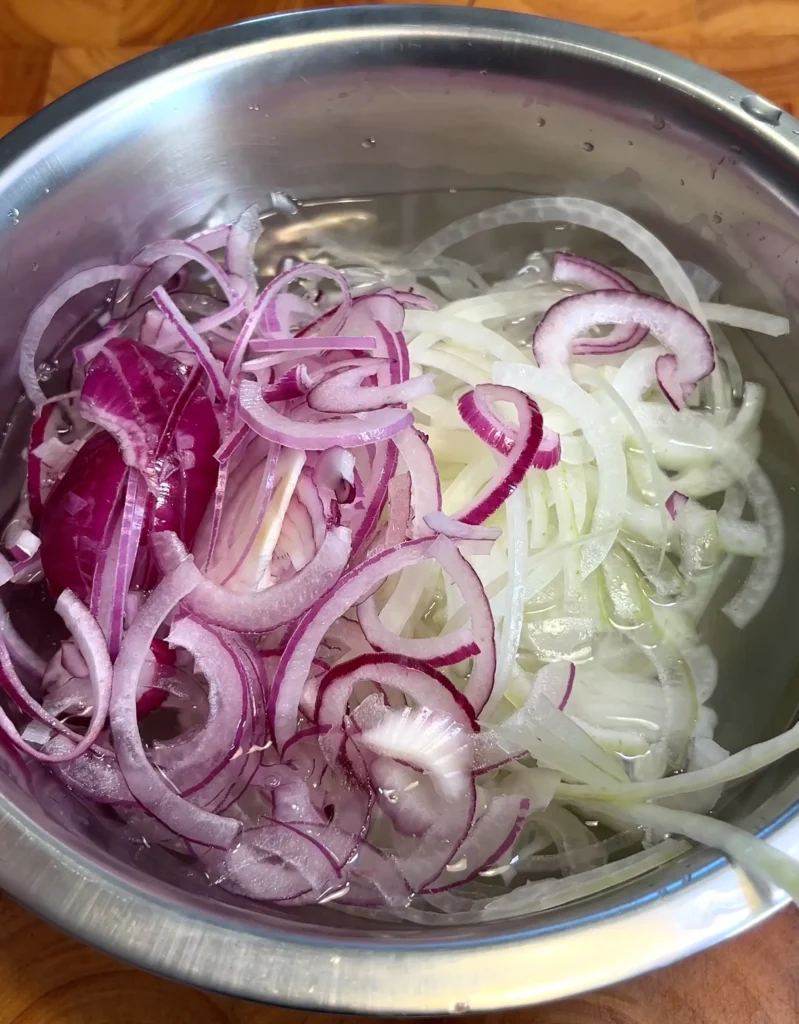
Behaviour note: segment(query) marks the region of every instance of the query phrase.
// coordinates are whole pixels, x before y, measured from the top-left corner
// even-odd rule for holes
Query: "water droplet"
[[[740,100],[740,105],[743,110],[761,122],[774,126],[778,124],[782,115],[782,110],[762,97],[755,95],[747,95]]]
[[[458,190],[455,188],[452,188],[448,189],[449,194],[456,194]]]
[[[484,76],[488,74],[488,71],[484,69],[481,69],[479,73]]]
[[[257,105],[252,105],[247,108],[251,111],[255,111],[256,112],[260,110],[259,106]]]
[[[32,271],[35,272],[39,269],[39,265],[37,261],[32,264]]]
[[[542,117],[538,117],[536,120],[536,125],[539,127],[544,127],[546,124],[546,120]]]
[[[273,208],[278,212],[292,216],[298,214],[300,209],[299,204],[296,199],[281,191],[272,191],[270,194],[270,201]]]
[[[717,224],[721,224],[723,219],[721,214],[714,212],[711,219],[713,223]]]
[[[364,139],[361,143],[361,148],[368,149],[374,147],[376,144],[376,139],[372,137],[369,137]]]
[[[587,152],[593,152],[595,147],[592,143],[586,141],[583,144],[583,149]]]
[[[653,118],[653,128],[659,131],[664,129],[666,125],[666,122],[662,115],[656,114]]]
[[[13,208],[8,211],[7,216],[11,223],[15,225],[19,223],[20,217],[20,212],[17,208]]]
[[[330,957],[330,963],[334,965],[336,965],[340,963],[342,958],[338,955],[334,955]]]
[[[46,187],[44,190],[44,194],[50,194],[51,189]]]

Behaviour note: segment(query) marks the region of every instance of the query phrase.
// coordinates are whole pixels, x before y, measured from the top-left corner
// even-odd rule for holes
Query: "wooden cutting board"
[[[8,131],[46,103],[112,66],[180,37],[245,18],[314,3],[285,3],[281,0],[0,0],[0,134]],[[127,967],[60,934],[6,899],[0,899],[0,1024],[302,1024],[304,1013],[259,1007],[193,991]],[[794,1024],[799,1018],[799,911],[790,910],[751,933],[685,963],[589,997],[511,1015],[493,1015],[490,1020],[556,1024]],[[792,112],[799,110],[799,0],[543,0],[539,3],[511,0],[486,5],[479,0],[477,6],[497,6],[576,21],[627,34],[680,53],[735,78]]]

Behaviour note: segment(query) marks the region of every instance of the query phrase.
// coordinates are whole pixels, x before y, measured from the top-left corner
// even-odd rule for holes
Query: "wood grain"
[[[283,0],[0,0],[0,135],[10,130],[40,107],[101,72],[161,44],[240,19],[299,6]],[[55,931],[6,899],[0,899],[0,1024],[272,1024],[302,1024],[305,1014],[256,1006],[190,990],[123,965]],[[591,996],[517,1014],[482,1018],[495,1024],[504,1021],[537,1024],[794,1024],[799,1018],[799,911],[791,910],[753,932],[687,962]],[[789,110],[799,111],[799,0],[526,0],[476,0],[476,6],[497,6],[576,21],[619,32],[676,51],[735,78]],[[333,1024],[340,1018],[316,1016],[320,1024]]]

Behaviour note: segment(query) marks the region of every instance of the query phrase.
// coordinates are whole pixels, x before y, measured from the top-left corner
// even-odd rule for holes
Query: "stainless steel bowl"
[[[280,189],[302,198],[480,188],[581,195],[615,204],[656,230],[679,254],[703,263],[736,299],[794,315],[799,297],[799,122],[720,76],[636,42],[555,21],[463,8],[373,7],[282,15],[227,28],[162,49],[109,73],[53,104],[0,142],[0,221],[2,400],[9,408],[16,391],[14,354],[21,326],[37,298],[70,269],[96,262],[122,262],[145,242],[226,217]],[[79,810],[64,804],[42,778],[30,796],[3,778],[0,814],[0,884],[41,915],[97,946],[167,976],[251,999],[343,1011],[426,1014],[515,1007],[583,992],[668,963],[734,934],[769,915],[784,902],[779,892],[756,892],[726,862],[700,850],[609,893],[528,919],[427,930],[328,917],[287,916],[266,908],[224,905],[182,888],[176,866],[140,856],[103,836]],[[751,664],[747,686],[721,686],[723,738],[730,746],[751,741],[785,726],[794,712],[794,663],[761,657],[771,629],[788,628],[793,608],[784,608],[785,624],[770,617],[737,653]],[[778,766],[744,790],[726,813],[746,827],[765,831],[774,845],[799,856],[797,762]],[[799,394],[797,347],[782,338],[761,349],[791,396]],[[786,575],[797,571],[796,538],[789,545]],[[796,497],[788,497],[787,522],[799,520]]]

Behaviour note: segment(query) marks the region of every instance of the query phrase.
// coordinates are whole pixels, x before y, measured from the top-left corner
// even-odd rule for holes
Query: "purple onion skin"
[[[147,468],[154,488],[150,493],[133,582],[145,586],[154,584],[147,543],[150,532],[173,530],[190,549],[216,484],[218,464],[214,457],[220,441],[217,421],[209,395],[199,387],[194,391],[168,437],[160,441],[171,408],[183,390],[186,372],[177,359],[148,351],[146,360],[157,371],[156,390],[164,399],[163,406],[151,399],[135,403],[136,383],[153,392],[152,378],[132,376],[129,383],[135,400],[126,407],[150,418],[145,431],[153,441]],[[83,602],[88,602],[98,558],[112,532],[112,520],[119,512],[128,469],[115,438],[103,430],[85,444],[48,497],[41,516],[41,554],[44,572],[54,597],[69,587]],[[122,338],[120,347],[129,353],[134,343]]]
[[[164,456],[159,459],[159,485],[151,515],[148,520],[154,531],[174,530],[186,547],[191,548],[202,518],[215,490],[219,465],[214,455],[220,444],[219,428],[210,398],[199,388],[194,393],[177,423],[171,440]],[[179,453],[191,450],[192,466],[187,468],[185,459]]]
[[[53,489],[43,507],[40,533],[42,566],[51,591],[56,598],[64,589],[70,588],[81,601],[88,604],[96,565],[107,539],[109,523],[120,507],[128,468],[124,463],[116,442],[110,434],[101,431],[83,446]]]

